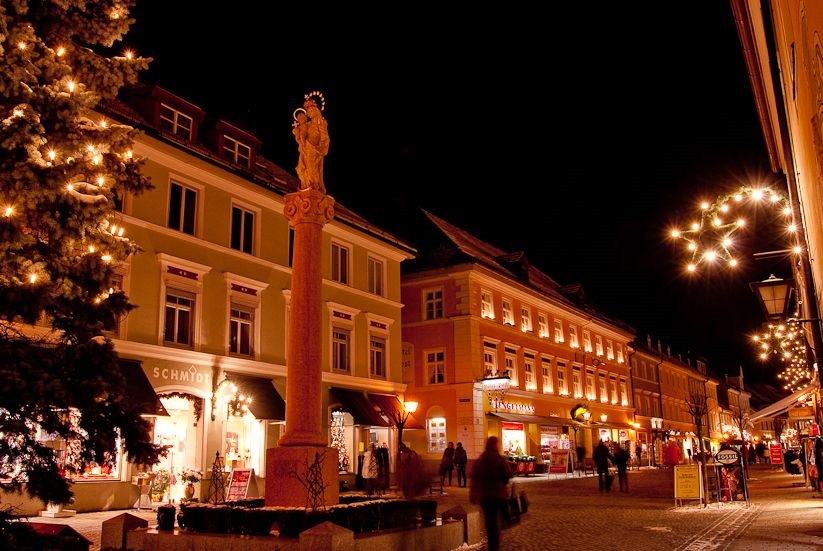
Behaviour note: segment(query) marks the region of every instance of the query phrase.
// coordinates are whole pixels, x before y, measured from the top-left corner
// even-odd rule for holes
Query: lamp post
[[[578,424],[583,423],[589,424],[588,423],[591,417],[591,411],[589,410],[587,405],[582,404],[578,404],[570,409],[570,418],[573,422],[572,426],[574,433],[574,457],[577,458],[577,440]]]
[[[766,280],[750,283],[750,287],[757,297],[761,307],[768,320],[786,319],[793,286],[793,280],[784,280],[772,274]]]
[[[399,466],[401,456],[400,452],[403,446],[402,433],[410,415],[416,411],[419,403],[415,401],[406,401],[402,403],[403,409],[394,411],[391,416],[394,424],[397,429],[398,446],[397,455],[397,462]]]

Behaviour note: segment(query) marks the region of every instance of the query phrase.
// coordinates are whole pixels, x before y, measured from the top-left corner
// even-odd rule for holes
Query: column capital
[[[326,224],[332,220],[334,216],[334,206],[335,202],[334,198],[314,189],[307,189],[285,195],[285,203],[284,214],[287,220],[295,225],[303,223],[317,224],[321,226]]]

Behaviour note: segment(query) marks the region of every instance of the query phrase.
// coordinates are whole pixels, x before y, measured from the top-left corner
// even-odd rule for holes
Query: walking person
[[[619,487],[619,492],[628,492],[627,469],[630,456],[625,447],[620,447],[614,455],[613,457],[613,461],[617,468]]]
[[[507,485],[512,473],[508,463],[500,454],[498,437],[491,436],[487,439],[485,450],[473,465],[472,480],[470,491],[470,502],[479,503],[483,512],[484,520],[488,543],[488,551],[499,551],[500,547],[501,521],[502,515],[506,510],[509,495],[507,491]]]
[[[455,451],[454,442],[449,442],[447,447],[444,451],[441,460],[440,468],[441,486],[445,486],[445,481],[447,474],[450,487],[452,484],[452,475],[454,468],[454,455]]]
[[[372,443],[369,449],[365,452],[363,456],[362,477],[364,481],[365,489],[368,496],[370,496],[376,491],[379,480],[379,464],[375,444]]]
[[[592,457],[597,467],[598,485],[600,492],[606,491],[610,491],[610,484],[607,484],[607,477],[610,476],[609,471],[609,461],[613,459],[606,444],[601,439],[595,448]]]
[[[465,448],[463,448],[462,442],[457,442],[457,446],[454,453],[453,462],[457,472],[457,477],[458,487],[466,487],[467,485],[466,473],[467,459],[467,454]]]

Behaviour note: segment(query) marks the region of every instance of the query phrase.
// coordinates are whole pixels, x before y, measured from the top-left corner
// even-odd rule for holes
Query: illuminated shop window
[[[202,411],[203,399],[183,393],[160,394],[160,399],[169,416],[159,416],[155,419],[154,430],[154,443],[163,446],[169,446],[170,452],[152,467],[152,471],[163,476],[167,473],[171,475],[163,500],[173,499],[178,500],[184,496],[184,484],[178,475],[184,468],[196,469],[198,454],[198,436],[197,432],[199,417]]]
[[[428,453],[441,453],[445,449],[447,444],[446,427],[446,421],[445,417],[432,417],[427,419],[428,433]]]

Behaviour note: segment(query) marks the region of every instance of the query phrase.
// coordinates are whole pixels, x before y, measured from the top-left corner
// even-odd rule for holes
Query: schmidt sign
[[[732,449],[725,449],[717,452],[715,456],[715,460],[719,463],[726,465],[732,465],[738,463],[740,459],[740,455],[736,450]]]

